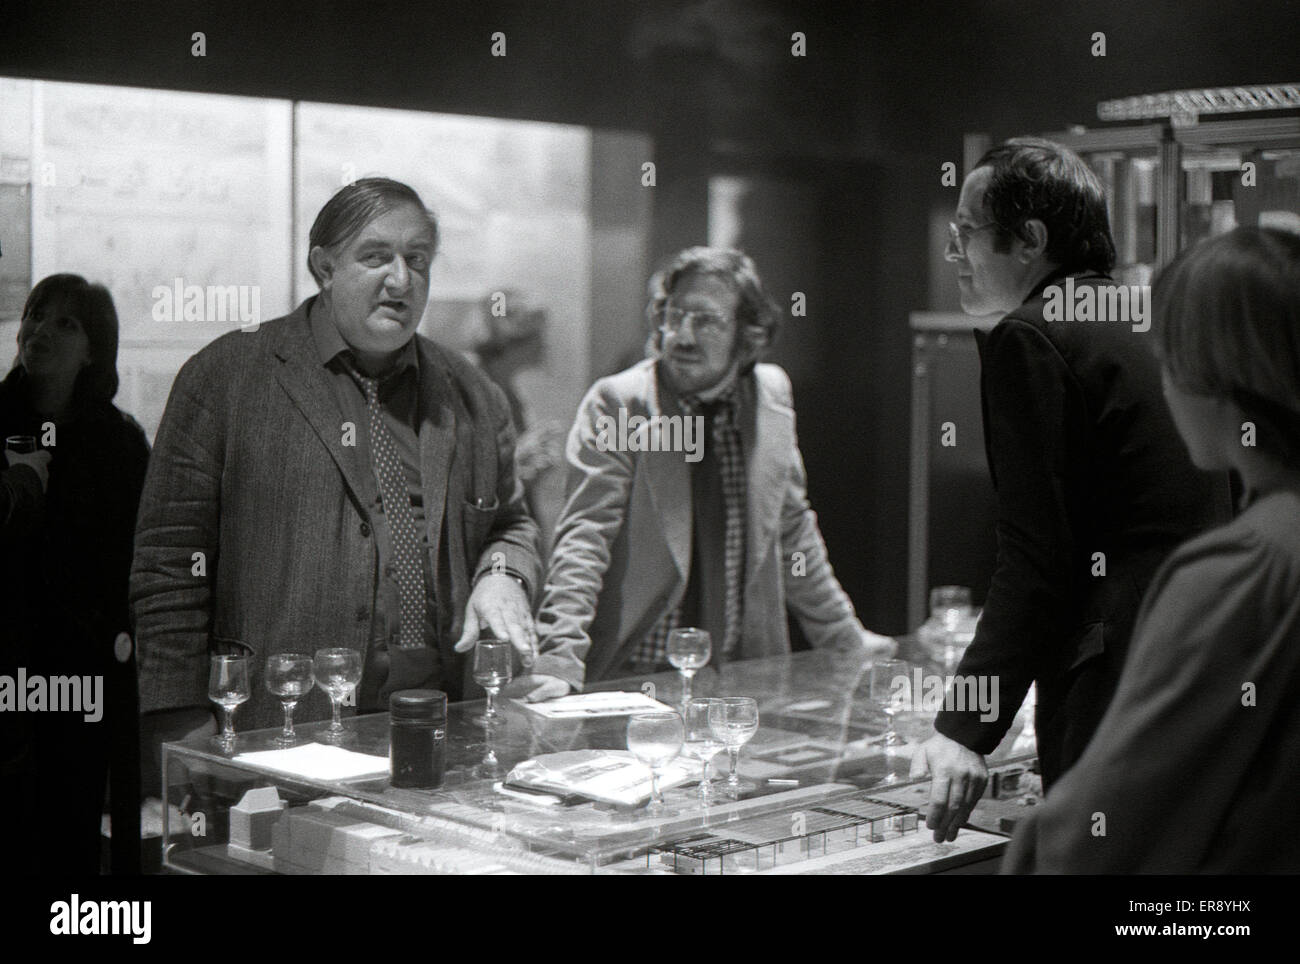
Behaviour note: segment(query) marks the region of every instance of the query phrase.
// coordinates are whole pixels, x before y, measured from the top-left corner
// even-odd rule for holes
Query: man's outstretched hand
[[[524,669],[531,667],[536,657],[537,641],[529,600],[521,584],[513,577],[504,573],[488,573],[478,580],[467,603],[462,636],[454,646],[456,652],[464,653],[472,649],[478,640],[484,625],[496,639],[509,640],[520,655]]]
[[[988,781],[988,772],[983,756],[941,734],[936,734],[918,747],[911,759],[910,777],[914,779],[931,774],[931,788],[926,826],[933,831],[935,842],[952,841],[983,794]]]

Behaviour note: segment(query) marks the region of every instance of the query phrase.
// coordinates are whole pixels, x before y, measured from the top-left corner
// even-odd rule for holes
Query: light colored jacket
[[[612,675],[656,622],[679,605],[685,589],[692,552],[692,469],[683,452],[602,451],[597,442],[602,415],[618,421],[621,408],[628,418],[683,415],[673,394],[659,387],[656,362],[648,360],[597,382],[585,396],[567,441],[567,501],[557,525],[555,542],[538,617],[541,652],[532,672],[562,678],[576,688]],[[863,631],[852,605],[833,574],[815,516],[807,501],[805,472],[797,443],[790,382],[783,369],[762,363],[739,386],[739,412],[748,494],[743,626],[738,657],[749,658],[789,652],[786,608],[796,616],[805,635],[815,646],[861,647]]]

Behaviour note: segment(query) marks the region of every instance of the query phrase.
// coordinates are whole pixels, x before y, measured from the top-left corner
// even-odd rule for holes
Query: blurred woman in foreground
[[[1202,470],[1235,469],[1246,491],[1238,518],[1183,545],[1164,564],[1147,594],[1115,698],[1083,757],[1018,831],[1003,866],[1007,872],[1128,873],[1300,873],[1300,605],[1300,235],[1245,227],[1201,243],[1176,259],[1155,280],[1153,298],[1167,402],[1194,461]]]
[[[141,426],[111,403],[117,389],[118,319],[109,291],[74,274],[55,274],[35,285],[24,306],[14,367],[0,384],[0,437],[30,436],[39,448],[44,497],[10,498],[0,543],[0,673],[14,677],[23,669],[29,688],[15,697],[29,702],[33,678],[45,680],[45,712],[4,714],[15,718],[0,743],[4,790],[0,818],[10,837],[5,858],[16,858],[15,870],[46,873],[95,872],[99,869],[100,827],[110,744],[134,745],[132,713],[134,661],[129,647],[115,652],[116,635],[129,630],[127,592],[135,519],[150,449]],[[78,678],[78,686],[60,685],[61,692],[79,697],[80,711],[52,708],[53,677]]]

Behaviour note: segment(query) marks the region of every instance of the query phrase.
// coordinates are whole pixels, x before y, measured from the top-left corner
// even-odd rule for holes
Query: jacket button
[[[360,534],[364,537],[368,538],[371,533],[371,526],[366,522],[362,522],[360,525]]]
[[[369,608],[363,605],[356,608],[356,619],[358,623],[363,623],[368,621],[370,617],[370,613]]]

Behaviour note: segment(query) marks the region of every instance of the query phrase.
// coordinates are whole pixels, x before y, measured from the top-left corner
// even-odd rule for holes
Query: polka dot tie
[[[424,620],[426,597],[419,537],[409,499],[404,472],[393,438],[384,421],[378,393],[378,380],[355,373],[366,397],[369,417],[372,457],[379,479],[383,509],[388,521],[398,585],[401,612],[399,645],[404,648],[424,646]]]

